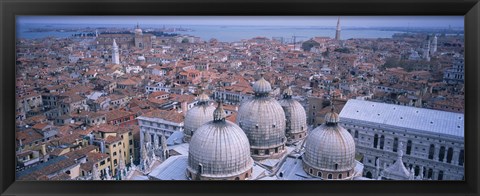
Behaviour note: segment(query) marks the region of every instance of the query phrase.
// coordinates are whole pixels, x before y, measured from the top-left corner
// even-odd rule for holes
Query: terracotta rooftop
[[[117,110],[112,110],[107,113],[106,116],[106,120],[109,121],[122,118],[126,118],[132,115],[134,115],[134,113],[127,111],[126,111],[122,109],[115,109]]]
[[[119,142],[123,139],[119,136],[107,136],[109,137],[105,138],[105,143],[108,144],[112,144],[118,142]]]
[[[17,140],[21,140],[23,145],[28,144],[29,144],[36,141],[41,140],[43,139],[43,135],[37,132],[32,129],[27,129],[16,133],[16,138]]]
[[[50,125],[51,124],[45,123],[37,123],[39,124],[35,124],[32,128],[38,130],[42,130],[46,127]]]
[[[164,120],[173,122],[177,123],[181,123],[184,121],[184,117],[183,115],[172,110],[168,111],[164,110],[156,109],[142,115],[142,117],[155,118],[159,118]]]

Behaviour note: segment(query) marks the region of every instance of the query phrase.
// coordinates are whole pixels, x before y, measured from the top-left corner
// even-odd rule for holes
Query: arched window
[[[258,155],[259,153],[258,149],[255,149],[254,152],[254,154]]]
[[[336,162],[335,166],[335,170],[339,169],[338,168],[338,164]]]
[[[419,175],[420,168],[417,164],[417,166],[415,166],[414,172],[416,177],[417,176]]]
[[[322,177],[322,172],[318,171],[317,174],[318,177]]]
[[[397,152],[399,150],[398,147],[398,138],[394,138],[393,146],[392,150],[394,151],[392,152]]]
[[[349,171],[347,171],[347,177],[351,176],[350,175]]]
[[[428,171],[427,176],[427,178],[431,179],[433,176],[433,169],[430,168]]]
[[[383,134],[380,138],[380,149],[384,149],[384,145],[385,137]]]
[[[435,147],[433,144],[431,144],[429,150],[428,159],[433,159]]]
[[[358,138],[358,132],[359,131],[355,130],[354,138]]]
[[[376,133],[374,136],[373,147],[376,148],[377,148],[378,142],[378,136]]]
[[[438,178],[438,180],[443,180],[443,171],[439,171]],[[447,161],[448,161],[448,160],[447,159]]]
[[[462,150],[464,149],[460,150],[458,161],[458,165],[462,166],[464,163],[464,150]]]
[[[332,174],[328,174],[328,179],[332,179],[333,177],[333,175]]]
[[[342,179],[342,177],[343,177],[341,173],[339,174],[338,175],[338,179]]]
[[[410,140],[408,140],[407,143],[406,154],[409,155],[411,154],[412,145],[412,141]]]
[[[372,174],[369,170],[366,174],[366,178],[372,178]]]
[[[453,155],[453,148],[449,148],[447,154],[447,163],[451,163]]]
[[[446,149],[444,146],[441,146],[440,148],[438,161],[443,161],[445,157],[445,153]]]
[[[310,168],[309,171],[310,174],[313,174],[313,169]]]
[[[239,177],[236,177],[235,180],[239,180]]]
[[[265,155],[266,153],[267,155],[271,153],[270,152],[269,149],[266,149],[265,151]]]
[[[202,164],[198,164],[197,171],[198,169],[197,175],[199,175],[203,173],[203,165]]]

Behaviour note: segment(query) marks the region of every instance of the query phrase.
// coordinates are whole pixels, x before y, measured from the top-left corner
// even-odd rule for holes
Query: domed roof
[[[270,83],[264,79],[263,75],[260,79],[254,83],[253,87],[253,91],[256,93],[261,94],[267,94],[271,92],[272,90]]]
[[[208,95],[205,94],[205,93],[201,93],[198,98],[199,100],[199,104],[187,111],[184,122],[184,132],[187,137],[192,136],[196,129],[202,125],[208,122],[213,120],[213,113],[215,109],[216,108],[208,103],[209,99]]]
[[[304,107],[297,101],[293,99],[291,99],[292,94],[293,94],[291,89],[287,88],[284,92],[284,99],[280,100],[280,104],[284,110],[286,118],[287,123],[286,124],[286,131],[288,134],[292,133],[296,133],[305,132],[307,128],[307,122],[306,113]]]
[[[215,120],[208,122],[197,129],[191,140],[189,150],[188,166],[187,168],[190,172],[195,173],[199,172],[199,167],[201,164],[201,176],[211,178],[226,178],[244,173],[245,172],[253,167],[253,160],[250,156],[250,145],[247,137],[240,127],[233,123],[225,120],[225,114],[223,109],[220,105],[215,111]]]
[[[306,164],[322,171],[345,171],[352,170],[355,166],[355,145],[354,140],[350,133],[338,124],[339,120],[338,116],[335,112],[331,112],[326,116],[330,116],[327,122],[313,130],[307,137],[305,147],[305,151],[303,159]]]
[[[140,35],[144,34],[143,33],[142,29],[140,28],[138,22],[134,31],[135,33],[135,34]]]
[[[275,99],[268,97],[254,97],[253,99],[243,102],[239,108],[236,120],[237,124],[243,129],[249,139],[251,146],[260,147],[269,147],[281,145],[285,143],[285,128],[286,124],[284,111],[280,104]]]

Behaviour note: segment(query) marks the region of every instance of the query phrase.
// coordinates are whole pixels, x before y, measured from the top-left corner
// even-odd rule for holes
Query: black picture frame
[[[0,0],[1,34],[0,63],[1,84],[0,99],[0,191],[1,195],[148,195],[246,195],[321,195],[349,195],[353,194],[368,195],[378,194],[407,195],[479,195],[479,156],[480,152],[479,123],[479,89],[480,23],[480,4],[478,0],[318,0],[234,0],[227,1],[217,0],[138,0],[14,0]],[[15,20],[15,15],[465,15],[465,78],[466,85],[465,96],[465,181],[353,181],[247,181],[243,182],[223,181],[204,182],[194,181],[130,181],[114,182],[70,181],[15,181],[14,131],[15,127]]]

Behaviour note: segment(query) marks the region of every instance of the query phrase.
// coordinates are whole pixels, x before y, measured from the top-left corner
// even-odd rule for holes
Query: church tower
[[[335,39],[338,40],[340,40],[340,34],[341,30],[340,25],[340,19],[338,16],[336,31]]]
[[[120,64],[119,55],[119,49],[117,44],[114,38],[113,42],[112,53],[112,63],[115,64]]]
[[[141,28],[140,29],[138,22],[134,31],[135,33],[134,41],[135,43],[135,47],[140,48],[144,48],[143,37],[143,32]]]
[[[424,43],[423,50],[423,59],[427,61],[430,61],[430,51],[431,49],[430,38],[428,35],[427,38]]]
[[[437,45],[438,39],[437,41],[437,36],[435,35],[432,42],[432,47],[430,51],[432,56],[437,50]]]

